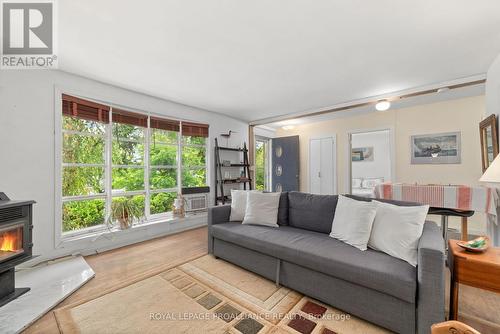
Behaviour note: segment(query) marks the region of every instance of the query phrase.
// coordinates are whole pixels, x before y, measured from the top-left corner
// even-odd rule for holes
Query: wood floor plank
[[[194,257],[201,256],[207,253],[207,227],[195,229],[143,242],[98,254],[84,257],[96,274],[95,277],[61,303],[54,309],[86,299],[90,296],[99,294],[121,283],[126,282],[155,269],[167,266],[175,266],[185,262]],[[52,310],[37,321],[23,332],[27,334],[43,333],[44,334],[60,333]]]

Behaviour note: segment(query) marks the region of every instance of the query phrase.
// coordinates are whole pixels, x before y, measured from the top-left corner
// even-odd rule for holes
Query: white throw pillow
[[[239,190],[231,189],[231,204],[230,221],[243,221],[245,215],[247,202],[247,195],[249,191],[245,190]]]
[[[413,266],[417,266],[417,250],[419,240],[422,234],[423,228],[429,207],[429,205],[404,207],[386,203],[375,201],[378,205],[377,212],[369,241],[369,247],[386,253],[390,255],[401,259],[407,262]]]
[[[363,251],[367,249],[367,245],[370,235],[377,208],[377,204],[372,202],[359,201],[340,195],[339,194],[330,236],[353,246]]]
[[[281,193],[271,193],[249,192],[247,198],[246,212],[243,220],[243,224],[247,224],[260,225],[274,227],[279,227],[277,223],[279,204]]]

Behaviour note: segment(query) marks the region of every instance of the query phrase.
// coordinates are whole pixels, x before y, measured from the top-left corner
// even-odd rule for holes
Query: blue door
[[[288,137],[272,138],[272,191],[276,192],[295,191],[299,191],[299,136],[290,136]]]

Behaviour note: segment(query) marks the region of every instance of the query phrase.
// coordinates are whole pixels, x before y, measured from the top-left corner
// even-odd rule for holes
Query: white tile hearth
[[[0,308],[0,333],[16,333],[20,332],[55,306],[69,295],[78,289],[95,275],[94,271],[81,256],[55,263],[31,268],[23,269],[16,272],[16,287],[31,287],[30,291]]]

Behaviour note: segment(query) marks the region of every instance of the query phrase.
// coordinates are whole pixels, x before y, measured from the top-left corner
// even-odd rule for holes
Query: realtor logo
[[[52,0],[26,3],[12,0],[3,0],[2,5],[2,50],[1,69],[56,68],[57,58],[54,53],[54,4]]]

